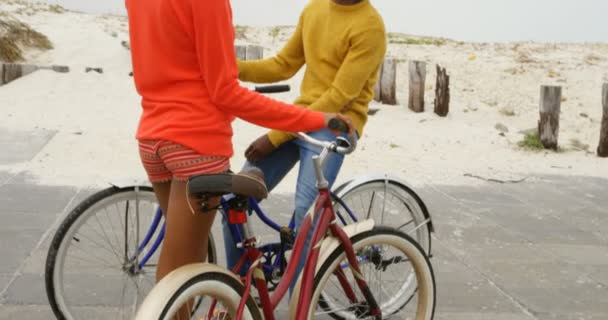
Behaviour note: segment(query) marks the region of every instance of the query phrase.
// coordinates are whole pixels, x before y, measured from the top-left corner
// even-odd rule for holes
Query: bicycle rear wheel
[[[140,303],[156,283],[155,276],[159,250],[154,245],[154,241],[162,230],[162,221],[151,231],[155,217],[159,212],[156,198],[151,187],[140,186],[123,188],[111,187],[92,195],[71,211],[59,227],[53,239],[47,256],[45,278],[47,296],[54,313],[58,319],[89,319],[92,313],[102,318],[115,319],[132,319]],[[216,262],[216,255],[214,244],[210,235],[208,262]],[[138,248],[149,231],[153,232],[151,239],[138,256]],[[152,256],[140,269],[139,265],[142,257],[149,252]]]
[[[358,222],[367,219],[373,219],[377,225],[391,226],[406,233],[415,239],[429,256],[431,252],[431,229],[426,206],[419,197],[412,189],[391,180],[375,180],[360,184],[344,192],[339,187],[336,191],[339,200],[335,201],[335,211],[348,224],[355,222],[353,215]]]

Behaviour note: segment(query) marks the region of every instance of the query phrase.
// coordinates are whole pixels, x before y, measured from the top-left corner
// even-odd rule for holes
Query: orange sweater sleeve
[[[240,86],[238,79],[238,71],[234,47],[234,29],[232,23],[232,11],[228,0],[192,0],[193,26],[193,33],[202,77],[208,90],[211,100],[217,107],[225,112],[264,127],[294,132],[299,131],[315,131],[324,127],[324,118],[322,113],[308,110],[274,100]]]

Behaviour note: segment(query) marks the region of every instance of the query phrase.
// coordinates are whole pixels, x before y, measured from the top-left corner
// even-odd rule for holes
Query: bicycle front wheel
[[[382,312],[382,319],[392,318],[424,320],[433,319],[435,307],[436,293],[434,274],[429,260],[421,247],[408,235],[392,228],[378,226],[371,230],[355,236],[351,239],[362,274]],[[315,276],[309,319],[326,319],[330,317],[337,319],[363,319],[368,317],[368,307],[349,269],[349,264],[342,246],[338,247],[331,253],[318,270]],[[345,279],[357,294],[357,304],[347,300],[342,284],[336,275],[345,275]]]
[[[155,275],[157,262],[160,250],[154,243],[159,236],[162,229],[162,221],[154,223],[160,216],[156,197],[151,187],[140,186],[123,188],[111,187],[94,194],[73,209],[59,227],[51,243],[47,257],[45,273],[46,293],[56,318],[69,320],[90,319],[92,312],[100,318],[117,319],[132,319],[140,303],[156,283]],[[210,235],[208,262],[216,262],[215,248]],[[150,255],[149,261],[142,265],[142,257]],[[143,243],[148,233],[150,233],[150,241]]]
[[[136,316],[134,320],[166,320],[207,319],[236,319],[237,308],[244,293],[244,286],[233,274],[214,265],[202,264],[192,264],[177,269],[162,279],[146,298]],[[261,320],[260,311],[252,297],[248,295],[243,315],[243,320]],[[199,306],[191,315],[187,311],[192,309],[194,299],[198,299]]]

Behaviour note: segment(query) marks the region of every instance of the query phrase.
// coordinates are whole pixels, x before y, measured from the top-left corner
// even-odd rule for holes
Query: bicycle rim
[[[56,301],[66,319],[86,319],[92,314],[115,319],[132,319],[140,303],[155,284],[155,273],[158,251],[141,270],[137,266],[138,260],[131,261],[135,254],[157,211],[157,200],[151,189],[146,188],[137,192],[133,188],[120,190],[95,202],[82,212],[65,232],[57,252],[53,275]],[[142,251],[147,252],[153,241]]]

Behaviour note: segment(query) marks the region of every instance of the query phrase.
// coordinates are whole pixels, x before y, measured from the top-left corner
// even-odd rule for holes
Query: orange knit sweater
[[[324,125],[323,114],[273,100],[240,86],[234,48],[234,31],[229,0],[126,0],[129,22],[134,79],[138,93],[142,96],[143,111],[136,136],[140,139],[160,139],[172,141],[193,149],[202,154],[228,156],[233,155],[231,122],[237,117],[264,127],[294,132],[320,130]]]

